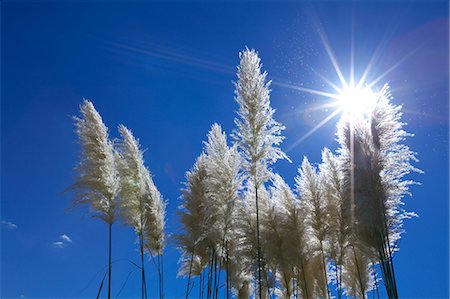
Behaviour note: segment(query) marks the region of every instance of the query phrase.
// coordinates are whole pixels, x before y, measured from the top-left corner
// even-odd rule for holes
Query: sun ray
[[[350,85],[353,86],[354,84],[354,73],[355,47],[354,38],[355,40],[354,27],[354,21],[355,23],[354,17],[355,13],[354,12],[355,7],[353,2],[352,9],[352,13],[351,32],[351,43],[350,48],[351,46],[350,53]]]
[[[375,63],[377,58],[379,57],[379,53],[381,50],[383,43],[383,41],[379,43],[372,55],[365,69],[358,82],[357,87],[362,87],[363,85],[366,81],[367,77],[371,71]]]
[[[289,147],[286,151],[287,152],[289,152],[310,136],[324,125],[340,112],[340,109],[337,109],[330,114],[313,128],[304,135],[298,140],[291,145]]]
[[[294,85],[277,81],[273,81],[273,84],[276,85],[287,88],[295,90],[307,92],[313,94],[322,96],[335,99],[338,99],[339,97],[338,95],[331,93],[310,88],[307,88]]]
[[[322,127],[339,113],[343,113],[352,119],[364,115],[370,114],[376,102],[376,93],[374,87],[377,83],[383,79],[419,49],[426,41],[421,45],[403,57],[374,80],[370,82],[368,78],[372,79],[371,73],[376,63],[379,59],[383,48],[387,45],[388,39],[384,36],[374,50],[367,63],[365,69],[358,69],[356,65],[355,32],[354,12],[352,10],[351,34],[350,38],[349,77],[345,78],[339,64],[336,56],[331,46],[325,31],[315,17],[314,13],[310,14],[316,29],[329,60],[339,80],[338,82],[334,82],[311,67],[311,71],[325,83],[330,87],[323,90],[289,84],[278,81],[273,83],[279,86],[308,93],[314,95],[324,97],[330,99],[327,103],[320,105],[315,105],[304,110],[304,113],[320,110],[333,107],[332,112],[299,139],[289,146],[287,150],[289,152]],[[296,115],[300,113],[295,112]]]
[[[331,87],[338,93],[342,92],[341,88],[339,87],[334,83],[318,72],[313,69],[311,69],[315,74]]]
[[[120,49],[126,51],[137,53],[151,57],[172,62],[183,64],[218,72],[226,74],[233,74],[234,72],[233,68],[229,66],[216,63],[208,60],[185,54],[177,50],[169,49],[171,48],[153,47],[137,46],[133,44],[129,43],[122,42],[109,40],[104,40],[104,44],[108,46],[108,48],[115,49]]]
[[[378,77],[368,84],[369,87],[371,87],[378,83],[380,81],[386,76],[393,71],[399,66],[406,60],[414,54],[421,46],[419,46],[404,56],[397,62],[380,75]]]
[[[327,103],[311,107],[306,108],[301,111],[295,111],[287,112],[283,113],[283,117],[297,116],[306,114],[307,113],[314,112],[330,108],[336,107],[340,104],[339,103],[338,101],[332,101]]]
[[[308,108],[307,111],[316,111],[325,109],[335,107],[336,107],[340,104],[336,101],[332,101],[330,102],[316,106]]]
[[[332,64],[336,73],[338,76],[341,83],[344,87],[347,87],[348,85],[340,69],[335,56],[330,46],[327,38],[323,30],[319,29],[318,28],[318,32],[321,39],[323,45]]]

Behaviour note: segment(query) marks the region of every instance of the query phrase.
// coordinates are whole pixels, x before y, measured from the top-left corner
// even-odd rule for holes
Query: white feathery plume
[[[376,254],[373,249],[365,244],[363,232],[367,223],[363,219],[373,219],[373,216],[377,213],[369,199],[372,188],[372,182],[367,170],[371,168],[370,161],[371,154],[370,149],[367,120],[360,115],[354,115],[351,117],[344,116],[338,124],[338,141],[340,145],[338,157],[342,174],[344,200],[342,204],[343,215],[348,215],[343,219],[348,219],[348,245],[344,252],[344,262],[342,268],[342,285],[345,294],[352,294],[366,299],[366,293],[373,287],[369,282],[371,270],[368,266],[376,258]]]
[[[81,118],[74,117],[76,127],[76,131],[81,147],[81,157],[80,162],[76,168],[78,173],[75,183],[68,188],[76,191],[75,196],[74,205],[87,205],[95,218],[99,218],[109,224],[113,223],[115,219],[116,197],[118,190],[118,176],[115,158],[115,151],[113,145],[108,136],[108,129],[104,124],[101,117],[89,100],[84,100],[80,106]]]
[[[158,277],[159,287],[159,293],[160,299],[164,298],[163,276],[163,262],[162,257],[165,246],[165,235],[164,230],[165,226],[166,204],[150,176],[150,172],[147,172],[145,181],[146,183],[146,191],[152,199],[149,206],[144,216],[146,223],[143,233],[143,237],[146,242],[145,247],[153,256],[157,256]]]
[[[293,259],[297,258],[296,252],[292,252],[286,251],[285,243],[288,242],[287,238],[295,238],[298,231],[291,235],[292,231],[285,232],[287,219],[289,218],[288,211],[289,206],[295,201],[295,196],[290,188],[280,175],[274,174],[272,178],[273,185],[270,189],[271,199],[267,216],[261,220],[264,228],[264,236],[263,234],[264,243],[268,244],[265,249],[265,256],[268,266],[278,270],[278,279],[284,289],[283,296],[289,298],[292,293],[291,278],[292,280],[292,268],[295,263]]]
[[[224,263],[224,267],[227,274],[226,280],[227,292],[227,297],[231,296],[229,292],[230,288],[232,275],[230,271],[235,270],[240,267],[239,262],[230,263],[230,245],[232,253],[234,248],[235,224],[234,220],[236,213],[235,208],[235,204],[242,186],[241,163],[241,158],[237,150],[237,146],[228,147],[226,134],[222,130],[221,126],[215,123],[208,134],[208,139],[204,144],[206,172],[206,185],[207,193],[205,205],[205,212],[210,224],[209,230],[208,240],[216,253],[216,258],[220,258]]]
[[[178,213],[182,227],[182,233],[175,235],[175,239],[178,247],[182,252],[180,260],[181,265],[177,274],[188,278],[186,293],[186,298],[188,298],[191,288],[191,276],[199,276],[201,296],[203,296],[204,282],[204,269],[209,263],[208,282],[208,298],[210,294],[211,284],[210,274],[212,269],[211,256],[211,244],[210,240],[212,224],[216,220],[208,216],[207,206],[209,201],[208,196],[207,183],[206,154],[202,153],[197,159],[194,165],[190,171],[186,172],[186,177],[185,188],[181,190],[183,202],[179,207]]]
[[[125,222],[134,228],[138,234],[142,233],[145,246],[152,254],[161,255],[165,244],[164,228],[165,224],[165,203],[155,185],[148,169],[144,164],[143,152],[140,148],[139,143],[133,135],[131,131],[123,125],[119,125],[119,131],[122,139],[119,145],[119,157],[120,183],[121,213]]]
[[[68,190],[75,190],[74,206],[87,205],[92,213],[94,218],[100,218],[108,224],[109,228],[108,280],[108,299],[111,295],[111,256],[112,248],[111,244],[112,226],[115,220],[116,208],[116,198],[119,187],[118,172],[116,162],[116,153],[108,135],[108,129],[104,124],[101,117],[89,100],[84,100],[80,106],[81,118],[74,117],[78,137],[81,148],[81,159],[77,168],[78,176],[75,183]]]
[[[120,184],[119,194],[120,198],[121,216],[127,224],[134,228],[139,238],[139,242],[141,257],[142,287],[142,298],[146,297],[144,258],[145,251],[148,250],[153,254],[160,256],[164,247],[165,204],[162,199],[159,192],[154,184],[149,171],[144,164],[143,152],[140,148],[139,141],[135,138],[130,130],[123,125],[119,125],[119,132],[122,138],[119,144],[118,157]]]
[[[412,166],[411,162],[417,162],[416,154],[410,150],[408,146],[402,143],[406,137],[414,136],[406,132],[403,128],[405,123],[401,122],[402,106],[392,104],[390,101],[392,97],[387,83],[380,91],[377,96],[377,101],[372,113],[370,121],[371,135],[372,137],[374,161],[377,165],[376,170],[379,171],[380,182],[385,198],[384,207],[390,246],[393,251],[397,250],[396,243],[400,238],[403,231],[403,220],[415,216],[415,213],[407,212],[402,208],[403,204],[402,199],[405,195],[410,195],[409,190],[409,186],[416,183],[411,180],[406,180],[403,178],[411,172],[416,172],[420,173],[422,171]]]
[[[334,262],[335,277],[333,279],[336,284],[337,290],[337,295],[338,299],[342,298],[342,266],[344,262],[344,257],[349,245],[350,235],[350,209],[346,204],[347,188],[345,188],[343,172],[342,174],[340,157],[334,155],[328,148],[324,148],[322,152],[322,162],[319,166],[320,183],[325,197],[327,208],[327,221],[329,230],[327,235],[328,241],[328,253],[330,257]]]
[[[230,271],[241,266],[235,263],[228,263],[230,251],[234,252],[234,243],[233,236],[235,232],[234,223],[234,208],[237,197],[242,184],[242,177],[240,173],[241,165],[241,158],[237,151],[237,146],[228,147],[225,134],[219,124],[213,124],[208,135],[208,139],[205,143],[204,153],[199,158],[191,171],[186,174],[186,189],[182,190],[184,202],[179,213],[186,233],[176,236],[177,240],[183,253],[182,264],[179,274],[191,276],[195,272],[192,272],[192,260],[196,255],[203,265],[209,264],[210,274],[214,271],[216,276],[217,270],[213,264],[221,264],[224,260],[227,273],[227,286],[229,287],[231,277],[228,275]],[[211,274],[208,283],[208,292],[218,292],[215,290],[211,291]]]
[[[311,165],[306,157],[304,157],[301,167],[299,169],[299,174],[295,179],[298,193],[301,199],[301,203],[305,217],[306,232],[308,236],[308,243],[311,255],[314,257],[318,255],[322,261],[322,270],[317,273],[322,273],[321,279],[318,274],[317,282],[322,284],[317,285],[317,289],[321,291],[320,297],[326,297],[330,298],[330,293],[328,289],[328,284],[327,263],[325,253],[327,250],[325,242],[329,231],[327,219],[327,203],[320,182],[319,176],[315,168]]]
[[[146,224],[144,216],[149,207],[152,200],[146,189],[146,184],[145,180],[149,171],[144,165],[143,152],[140,148],[139,142],[134,137],[131,131],[123,125],[119,125],[119,132],[122,138],[118,145],[118,160],[120,184],[119,194],[120,198],[120,214],[125,222],[129,225],[134,228],[137,234],[141,234]]]
[[[151,178],[148,172],[146,180],[147,184],[146,189],[152,199],[149,209],[147,209],[144,217],[146,220],[146,225],[144,229],[144,237],[147,241],[146,245],[146,249],[151,251],[153,255],[161,256],[165,247],[165,232],[164,234],[165,223],[166,203]]]
[[[280,280],[282,285],[285,289],[284,296],[290,295],[293,296],[299,295],[303,298],[312,298],[316,295],[314,293],[315,283],[311,269],[309,254],[308,237],[305,230],[305,214],[299,200],[293,193],[291,189],[283,179],[279,175],[275,175],[272,179],[274,187],[271,189],[272,195],[272,199],[277,202],[277,210],[281,215],[281,226],[280,230],[282,235],[281,239],[282,243],[283,260],[286,265],[280,272]]]
[[[401,121],[402,114],[400,105],[395,105],[390,102],[392,97],[387,83],[379,92],[369,121],[371,142],[371,169],[367,171],[372,183],[372,190],[369,198],[372,206],[376,209],[375,218],[362,218],[361,223],[366,222],[363,228],[367,229],[361,234],[367,238],[360,238],[378,254],[386,287],[390,298],[398,298],[398,292],[396,283],[392,256],[398,248],[397,243],[403,232],[403,220],[417,215],[404,210],[402,199],[405,195],[409,195],[409,186],[415,182],[403,178],[411,172],[422,172],[410,163],[418,161],[415,154],[403,143],[407,136],[412,136],[403,129],[405,124]]]
[[[233,232],[233,238],[228,243],[229,268],[230,278],[230,282],[233,292],[237,298],[244,299],[249,298],[252,291],[251,281],[252,281],[254,271],[252,270],[252,266],[254,263],[254,259],[252,259],[247,256],[248,252],[243,244],[245,238],[237,226]],[[243,217],[243,210],[240,209],[239,200],[236,204],[236,215],[237,219],[241,219],[238,217]],[[248,215],[244,216],[248,218]],[[239,220],[235,221],[239,223]]]
[[[239,241],[235,248],[236,256],[239,260],[241,269],[244,269],[245,277],[254,277],[257,281],[258,277],[258,244],[256,220],[255,197],[255,189],[253,186],[251,181],[246,181],[247,186],[242,198],[236,202],[236,231],[235,238]],[[261,219],[268,217],[269,205],[269,195],[266,189],[262,186],[257,190],[258,194],[260,207],[259,210]],[[266,245],[263,237],[261,238],[259,244],[261,252],[265,252]],[[265,261],[261,259],[262,278],[266,277],[266,272]],[[261,291],[261,297],[265,297],[267,294],[267,285],[263,284]],[[261,227],[261,236],[265,234],[263,225]],[[259,296],[260,289],[259,286],[256,290]]]
[[[402,143],[406,137],[411,135],[403,130],[404,123],[401,122],[401,106],[397,106],[390,103],[391,96],[387,85],[385,85],[376,96],[376,101],[369,119],[362,116],[344,119],[338,124],[338,140],[340,144],[340,152],[343,158],[344,168],[344,175],[350,183],[350,193],[349,200],[355,225],[353,229],[366,255],[371,259],[377,259],[380,263],[387,292],[390,298],[399,298],[395,280],[392,256],[397,249],[396,243],[401,236],[403,220],[416,214],[406,212],[402,207],[402,197],[408,193],[408,187],[415,182],[404,180],[404,176],[413,171],[421,172],[411,165],[411,161],[417,161],[415,155],[407,146]]]
[[[227,144],[226,135],[222,130],[221,126],[215,123],[208,134],[208,139],[205,143],[205,162],[207,175],[206,180],[207,195],[206,210],[207,217],[211,219],[215,218],[215,223],[211,223],[211,229],[212,235],[208,236],[216,246],[222,249],[218,252],[224,257],[225,249],[225,242],[231,238],[230,234],[233,228],[233,215],[235,202],[242,185],[242,177],[240,173],[241,159],[236,146],[228,147]]]
[[[145,214],[150,205],[151,197],[146,193],[145,186],[145,173],[148,173],[148,169],[144,165],[143,153],[140,148],[139,143],[125,126],[119,125],[119,132],[122,138],[118,146],[117,164],[119,171],[119,178],[120,186],[119,190],[120,204],[120,214],[123,221],[133,228],[138,236],[141,261],[141,284],[142,298],[146,298],[145,266],[144,259],[145,252],[144,247],[145,241],[143,235],[143,231],[146,225]]]
[[[258,187],[266,182],[272,175],[269,165],[274,163],[279,159],[289,159],[286,155],[279,147],[284,138],[280,133],[286,128],[272,118],[275,111],[270,105],[270,87],[271,81],[266,82],[267,72],[261,72],[262,63],[255,50],[247,49],[240,53],[240,63],[237,74],[239,80],[235,84],[235,100],[239,104],[238,117],[234,120],[237,128],[232,135],[241,150],[243,158],[243,166],[255,186]]]
[[[190,171],[186,172],[186,179],[185,188],[181,190],[182,194],[183,202],[179,207],[178,213],[182,227],[183,233],[175,235],[175,238],[179,248],[182,252],[182,256],[180,260],[181,265],[178,274],[184,276],[194,275],[192,262],[193,263],[194,259],[199,259],[202,266],[206,265],[208,258],[207,247],[205,243],[205,234],[204,230],[207,226],[207,222],[205,210],[205,206],[207,194],[206,185],[206,177],[207,175],[205,161],[205,155],[203,152],[197,159],[194,165]]]
[[[345,251],[345,256],[342,268],[342,284],[345,295],[352,298],[367,298],[367,292],[371,291],[374,285],[373,274],[371,264],[372,264],[371,260],[364,252],[358,244],[351,246],[351,248]]]
[[[235,100],[239,104],[238,117],[234,120],[237,128],[234,132],[233,136],[240,150],[243,160],[243,167],[249,177],[255,190],[256,225],[257,243],[260,243],[259,220],[258,188],[263,188],[265,183],[271,177],[272,173],[269,166],[274,163],[279,159],[288,159],[286,155],[279,147],[284,138],[281,134],[284,127],[272,118],[275,111],[270,105],[270,81],[266,82],[267,73],[261,71],[261,62],[256,51],[247,49],[240,53],[240,63],[237,74],[239,80],[235,84]],[[258,282],[260,299],[262,295],[262,284],[261,263],[262,261],[260,244],[257,244]]]

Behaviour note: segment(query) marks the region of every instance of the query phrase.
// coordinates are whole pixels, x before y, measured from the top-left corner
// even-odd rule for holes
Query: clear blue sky
[[[1,8],[1,298],[36,297],[68,298],[94,297],[102,274],[96,274],[107,262],[107,225],[87,216],[81,210],[69,211],[71,197],[62,191],[72,183],[79,152],[71,116],[78,114],[78,106],[84,97],[91,99],[110,129],[112,137],[117,137],[117,125],[124,122],[139,138],[146,151],[145,158],[159,189],[168,202],[167,231],[174,234],[178,228],[176,212],[185,171],[189,169],[202,149],[202,142],[213,121],[221,123],[227,132],[231,132],[237,106],[233,98],[235,67],[239,63],[238,54],[246,46],[257,49],[273,83],[271,101],[276,110],[275,118],[287,126],[283,148],[287,149],[327,116],[331,111],[308,109],[328,101],[324,98],[281,86],[281,83],[332,91],[313,71],[337,82],[337,78],[318,35],[317,28],[322,27],[346,77],[349,73],[352,26],[354,34],[356,71],[360,74],[378,47],[379,51],[368,80],[375,78],[402,60],[384,79],[390,83],[396,102],[404,106],[407,130],[416,135],[406,142],[418,155],[424,174],[410,176],[423,184],[412,188],[413,197],[405,199],[407,208],[420,216],[405,223],[406,233],[400,243],[401,251],[394,257],[400,298],[448,298],[449,264],[448,195],[448,1],[427,1],[353,2],[327,1],[319,2],[207,3],[203,2],[157,3],[81,2],[53,3],[2,1]],[[335,118],[287,152],[294,163],[280,162],[274,168],[292,185],[297,168],[304,154],[313,162],[319,162],[321,149],[325,146],[335,149]],[[134,234],[130,228],[117,224],[113,236],[113,277],[112,295],[116,295],[133,265],[123,259],[139,260]],[[170,243],[164,256],[166,297],[178,298],[184,295],[185,281],[175,278],[179,254]],[[139,279],[135,270],[118,298],[139,295]],[[149,261],[149,295],[157,296],[155,269]],[[72,242],[60,240],[62,234],[69,236]],[[63,248],[54,247],[53,242],[63,242]]]

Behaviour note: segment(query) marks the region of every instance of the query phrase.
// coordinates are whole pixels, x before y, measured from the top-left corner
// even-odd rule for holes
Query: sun
[[[377,47],[375,51],[364,68],[355,67],[355,51],[353,37],[350,52],[350,73],[348,77],[345,76],[340,67],[326,35],[319,25],[317,25],[319,36],[333,68],[339,80],[333,81],[311,68],[312,71],[325,83],[332,89],[326,90],[315,89],[298,85],[294,85],[283,82],[276,81],[272,83],[290,89],[312,94],[321,98],[327,98],[329,101],[306,110],[309,112],[317,110],[330,111],[329,115],[320,121],[300,138],[293,143],[286,151],[289,152],[331,120],[340,114],[345,115],[347,119],[358,119],[362,117],[370,117],[370,115],[377,106],[379,94],[376,85],[414,53],[416,49],[414,49],[380,75],[374,78],[371,72],[374,65],[379,55],[379,51],[382,47]],[[355,78],[355,71],[360,74],[359,78]]]
[[[337,104],[340,110],[341,110],[345,113],[352,115],[363,114],[367,115],[371,112],[375,104],[376,100],[376,96],[369,86],[363,87],[350,85],[343,88],[338,95],[337,99]]]

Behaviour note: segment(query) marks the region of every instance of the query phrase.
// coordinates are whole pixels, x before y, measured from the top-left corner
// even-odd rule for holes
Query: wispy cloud
[[[60,241],[55,241],[57,242],[53,242],[52,245],[53,247],[58,248],[62,248],[66,247],[66,244],[65,243]]]
[[[1,223],[1,224],[6,226],[9,229],[17,229],[18,227],[17,225],[11,222],[2,220]]]
[[[72,243],[72,241],[70,237],[68,235],[64,234],[60,236],[60,239],[64,242],[68,243]]]
[[[52,247],[57,248],[63,248],[67,247],[71,242],[72,244],[72,239],[67,235],[65,234],[63,234],[59,236],[59,241],[52,242]]]

